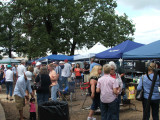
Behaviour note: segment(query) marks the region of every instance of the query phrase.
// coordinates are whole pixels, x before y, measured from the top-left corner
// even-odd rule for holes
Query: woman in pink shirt
[[[119,93],[119,86],[117,81],[115,81],[115,79],[110,76],[110,72],[111,68],[110,65],[107,64],[103,66],[104,75],[100,78],[98,80],[96,92],[100,93],[101,107],[101,120],[119,120],[117,112],[118,112],[118,107],[117,107],[119,103],[117,97],[117,96]]]

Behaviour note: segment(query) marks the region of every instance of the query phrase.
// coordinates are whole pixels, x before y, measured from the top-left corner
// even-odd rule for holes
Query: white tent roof
[[[94,56],[95,56],[95,54],[102,52],[106,50],[107,50],[107,48],[99,42],[97,43],[91,48],[87,51],[87,53],[75,56],[74,55],[74,60],[78,60],[90,58]]]

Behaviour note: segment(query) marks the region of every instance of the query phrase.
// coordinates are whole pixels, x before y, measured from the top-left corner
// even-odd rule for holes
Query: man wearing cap
[[[12,67],[11,65],[7,65],[7,70],[5,74],[5,78],[7,79],[5,79],[7,91],[6,93],[7,95],[6,99],[8,100],[9,99],[8,96],[10,92],[10,101],[14,100],[12,98],[13,82],[14,78],[14,74],[12,70],[11,71]]]
[[[18,65],[17,70],[17,75],[18,77],[23,76],[26,71],[25,62],[26,61],[22,60],[20,65]]]
[[[16,83],[15,89],[14,90],[14,94],[16,106],[19,111],[20,119],[21,120],[23,120],[23,108],[25,105],[25,98],[28,99],[29,99],[29,96],[25,94],[27,93],[24,91],[28,90],[28,92],[32,95],[30,96],[34,97],[32,93],[31,85],[30,84],[29,80],[33,79],[32,78],[32,73],[27,71],[27,72],[24,73],[24,75],[19,77]]]
[[[35,75],[35,79],[36,77],[39,73],[40,72],[41,62],[37,62],[36,65],[35,69],[34,67],[34,71],[33,74]]]
[[[64,83],[65,84],[64,88],[66,88],[68,85],[68,77],[72,76],[71,75],[71,72],[72,68],[70,64],[69,64],[67,59],[63,61],[65,62],[64,67],[62,70],[62,85]]]

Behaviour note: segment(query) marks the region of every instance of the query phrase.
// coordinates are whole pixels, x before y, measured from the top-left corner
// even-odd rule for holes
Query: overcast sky
[[[132,20],[135,25],[136,31],[135,30],[135,34],[133,37],[135,38],[135,42],[143,43],[144,44],[148,44],[155,41],[160,40],[160,0],[117,0],[118,7],[116,9],[117,13],[121,15],[124,13],[126,13],[128,16],[130,20]]]

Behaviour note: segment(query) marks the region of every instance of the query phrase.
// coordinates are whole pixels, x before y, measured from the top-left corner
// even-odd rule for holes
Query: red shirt
[[[116,74],[112,75],[110,73],[110,76],[114,78],[115,80],[116,78]]]

